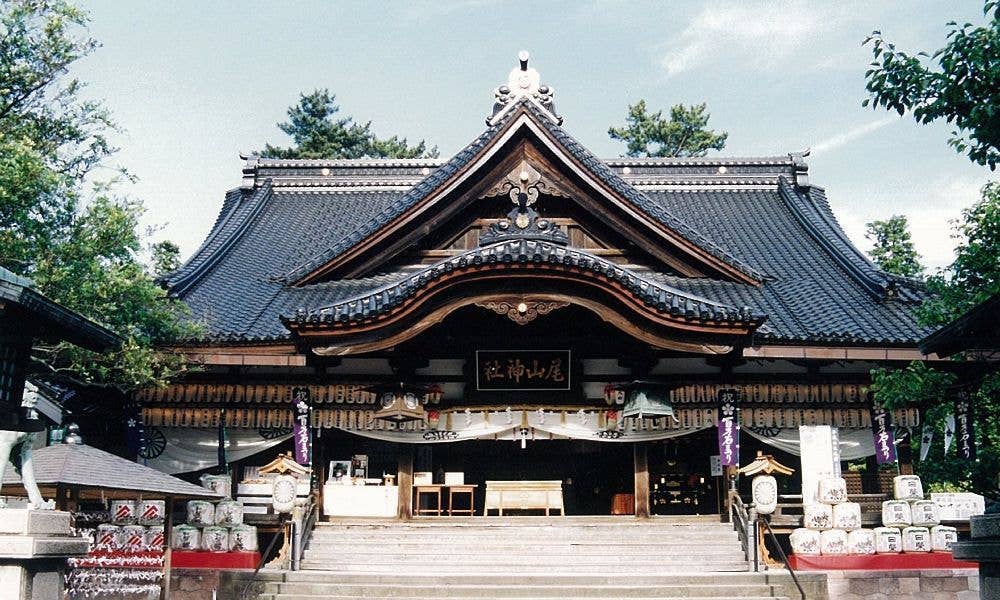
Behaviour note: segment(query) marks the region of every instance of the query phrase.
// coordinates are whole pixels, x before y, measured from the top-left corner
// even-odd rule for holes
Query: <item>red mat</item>
[[[260,561],[261,556],[259,552],[231,552],[219,553],[203,551],[186,551],[174,550],[171,555],[171,568],[209,569],[256,569]]]
[[[861,555],[825,556],[793,555],[789,556],[789,562],[794,570],[900,570],[978,568],[978,563],[954,560],[951,552],[932,552],[930,553],[916,553]]]

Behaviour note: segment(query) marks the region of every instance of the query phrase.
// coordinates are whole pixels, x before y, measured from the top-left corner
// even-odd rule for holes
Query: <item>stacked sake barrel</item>
[[[860,504],[848,501],[846,482],[843,478],[826,478],[819,481],[815,502],[804,504],[803,527],[794,530],[790,537],[793,553],[805,555],[819,555],[874,554],[876,550],[874,531],[862,528],[861,509]]]
[[[187,523],[175,526],[172,531],[172,548],[176,550],[219,552],[253,552],[257,550],[257,536],[256,527],[243,524],[243,504],[229,498],[231,490],[229,476],[207,476],[202,479],[202,485],[219,493],[226,498],[216,503],[199,500],[192,500],[187,503]]]
[[[860,504],[847,501],[846,484],[840,477],[820,480],[816,503],[804,505],[804,527],[794,530],[790,537],[793,553],[804,555],[860,555],[947,551],[957,539],[956,528],[940,525],[935,502],[924,499],[920,477],[909,475],[894,477],[894,499],[884,502],[882,508],[883,526],[872,529],[862,529]]]
[[[893,483],[894,499],[883,502],[882,511],[883,526],[875,529],[878,551],[882,553],[950,551],[952,543],[957,542],[957,530],[953,527],[940,525],[937,505],[932,501],[925,499],[920,478],[914,475],[895,476]]]

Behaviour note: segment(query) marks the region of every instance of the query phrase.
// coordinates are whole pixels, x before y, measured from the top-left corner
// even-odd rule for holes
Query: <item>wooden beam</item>
[[[650,518],[650,507],[649,503],[650,493],[647,444],[641,442],[637,442],[633,444],[634,452],[634,480],[635,516],[638,518]]]
[[[413,496],[413,484],[414,450],[413,446],[409,444],[400,444],[399,448],[398,457],[397,486],[398,484],[398,518],[404,520],[408,520],[412,518],[413,510],[412,502]]]

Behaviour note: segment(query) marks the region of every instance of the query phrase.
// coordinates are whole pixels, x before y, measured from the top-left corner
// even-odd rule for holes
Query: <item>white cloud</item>
[[[857,139],[869,134],[895,122],[899,122],[899,117],[894,115],[890,115],[835,135],[814,144],[811,148],[812,154],[817,154],[834,150],[839,148]]]
[[[737,57],[763,67],[775,66],[792,54],[809,46],[811,38],[838,27],[850,14],[847,9],[836,4],[822,5],[797,2],[751,2],[729,3],[709,2],[674,40],[666,45],[661,64],[670,76],[694,69],[719,57]]]

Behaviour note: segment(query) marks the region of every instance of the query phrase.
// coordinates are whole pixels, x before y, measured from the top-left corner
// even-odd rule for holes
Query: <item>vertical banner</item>
[[[920,461],[922,462],[926,460],[933,440],[933,425],[925,423],[922,428],[922,432],[920,442]]]
[[[873,403],[870,410],[871,424],[875,449],[875,453],[877,464],[882,464],[896,462],[897,458],[894,438],[890,414],[886,409],[877,403]]]
[[[141,415],[141,408],[138,402],[132,401],[125,406],[125,438],[127,451],[131,459],[138,461],[139,458],[144,458],[147,453],[146,448],[146,444]]]
[[[976,457],[976,449],[974,435],[974,407],[972,399],[967,393],[963,392],[956,398],[954,406],[956,452],[958,457],[974,461]]]
[[[944,442],[944,453],[947,454],[953,442],[955,431],[955,418],[953,414],[949,414],[945,417]]]
[[[719,419],[717,424],[718,432],[718,443],[720,458],[720,465],[725,466],[739,466],[739,392],[735,389],[719,389],[717,397],[718,401]]]
[[[297,387],[292,389],[292,398],[295,411],[295,419],[293,427],[293,440],[296,462],[302,465],[310,465],[311,441],[309,420],[310,408],[309,403],[310,397],[308,388],[302,387]]]
[[[218,427],[218,438],[217,455],[218,465],[222,473],[229,473],[229,464],[227,454],[228,438],[225,425],[226,417],[226,411],[224,408],[220,411]]]

